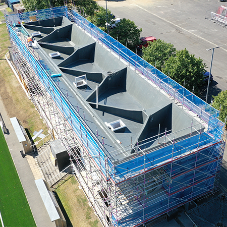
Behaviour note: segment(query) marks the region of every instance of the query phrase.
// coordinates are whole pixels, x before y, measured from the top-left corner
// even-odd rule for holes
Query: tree
[[[91,16],[87,18],[90,21],[95,25],[99,27],[101,27],[105,28],[106,26],[106,20],[108,24],[109,23],[110,23],[113,18],[114,20],[114,16],[109,9],[108,11],[107,9],[107,16],[106,13],[106,9],[103,9],[105,8],[99,6],[97,11],[94,14],[94,16]]]
[[[212,106],[218,110],[220,110],[220,112],[219,119],[224,122],[226,123],[227,113],[227,90],[225,91],[221,91],[217,96],[213,96],[214,100],[212,104]]]
[[[49,8],[50,6],[50,2],[47,0],[48,1],[44,0],[22,0],[22,2],[27,12],[28,11],[33,11],[42,9]]]
[[[140,29],[136,26],[134,22],[128,19],[122,18],[119,23],[117,23],[115,28],[111,29],[110,30],[109,34],[114,38],[118,40],[119,42],[133,50],[135,50],[136,47],[139,43],[140,34],[142,31],[142,29]]]
[[[149,45],[145,48],[144,46],[142,50],[143,56],[142,54],[143,59],[147,61],[149,63],[156,66],[157,69],[162,70],[162,69],[164,66],[165,61],[166,61],[170,58],[168,57],[175,56],[176,54],[176,49],[175,49],[173,44],[167,43],[159,39],[153,42],[149,42]]]
[[[203,63],[202,59],[198,58],[197,58],[193,55],[189,54],[188,50],[184,49],[185,50],[176,51],[176,56],[171,56],[165,63],[163,70],[164,73],[186,88],[191,91],[194,91],[195,94],[199,94],[200,89],[204,82],[204,74],[206,65]]]
[[[64,4],[64,0],[50,0],[50,5],[53,7],[57,7],[65,5]],[[70,4],[72,4],[71,2]]]
[[[92,0],[75,0],[74,2],[77,7],[78,11],[79,11],[85,15],[83,16],[87,15],[85,16],[94,16],[95,11],[98,10],[98,6],[96,2]]]
[[[48,8],[52,7],[56,7],[64,5],[64,0],[22,0],[22,2],[27,12],[28,11],[32,11]]]

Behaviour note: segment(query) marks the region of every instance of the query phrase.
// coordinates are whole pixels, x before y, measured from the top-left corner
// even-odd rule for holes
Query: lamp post
[[[209,88],[210,81],[212,66],[213,60],[214,50],[221,47],[218,46],[213,48],[207,49],[205,50],[209,51],[212,50],[211,62],[210,67],[209,77],[208,81],[207,90],[206,97],[206,101],[207,103]]]
[[[109,33],[108,30],[108,18],[107,5],[107,0],[106,1],[106,27],[107,33]]]

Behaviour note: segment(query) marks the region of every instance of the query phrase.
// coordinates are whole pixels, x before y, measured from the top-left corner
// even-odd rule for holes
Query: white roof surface
[[[12,117],[14,118],[10,118],[11,123],[13,127],[19,141],[19,142],[23,142],[27,140],[26,139],[23,132],[21,127],[16,117]]]
[[[59,214],[56,208],[48,190],[43,180],[44,179],[37,179],[39,180],[35,180],[35,182],[41,197],[48,213],[51,220],[52,221],[54,221],[60,219],[60,218]]]

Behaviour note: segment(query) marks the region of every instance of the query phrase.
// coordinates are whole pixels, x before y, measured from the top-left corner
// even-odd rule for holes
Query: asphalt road
[[[203,59],[207,66],[207,70],[209,71],[212,51],[207,51],[207,49],[219,46],[221,48],[215,49],[213,63],[212,72],[214,79],[213,83],[211,84],[209,100],[210,102],[211,95],[217,95],[222,90],[227,90],[227,74],[226,70],[227,60],[227,27],[223,27],[215,23],[210,20],[210,12],[216,12],[219,6],[223,5],[227,6],[227,3],[216,0],[125,0],[108,0],[107,3],[108,9],[117,17],[133,20],[138,27],[142,28],[141,36],[154,36],[157,38],[173,44],[179,50],[186,48],[192,54]],[[97,1],[101,6],[105,7],[106,3],[105,1]]]

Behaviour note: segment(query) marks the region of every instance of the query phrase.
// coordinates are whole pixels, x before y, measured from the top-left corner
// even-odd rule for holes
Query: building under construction
[[[138,226],[158,217],[214,190],[215,184],[215,179],[220,167],[224,150],[224,142],[222,138],[224,124],[217,119],[219,112],[183,87],[162,73],[74,11],[70,11],[65,7],[54,8],[20,14],[12,14],[5,17],[11,42],[10,53],[11,59],[19,76],[22,86],[53,133],[54,137],[60,141],[67,151],[74,173],[101,222],[105,226]],[[33,42],[29,44],[27,40],[28,35],[34,37]]]

